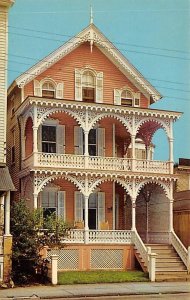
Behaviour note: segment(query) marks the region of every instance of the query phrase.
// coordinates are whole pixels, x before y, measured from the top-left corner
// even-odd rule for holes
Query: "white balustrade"
[[[131,231],[113,230],[89,230],[89,243],[109,243],[116,244],[114,243],[125,244],[131,244]]]
[[[144,241],[142,242],[149,243],[156,243],[169,244],[169,233],[167,232],[150,232],[146,233],[146,232],[141,233],[143,232],[139,233],[141,238]]]
[[[187,268],[189,267],[188,256],[188,251],[177,236],[174,232],[170,232],[170,241],[172,245],[175,249],[178,254],[184,263]]]
[[[131,231],[127,231],[117,230],[116,231],[112,230],[89,230],[89,243],[104,243],[104,244],[108,243],[117,244],[115,243],[122,244],[131,244],[131,236],[132,232]],[[78,229],[72,229],[68,231],[68,235],[66,236],[62,242],[71,243],[84,243],[84,230]]]
[[[143,172],[158,173],[169,174],[170,172],[170,164],[171,163],[162,161],[148,160],[143,160],[137,159],[136,162],[136,168],[135,168],[137,172]]]
[[[128,158],[109,157],[93,156],[89,156],[70,154],[47,153],[37,152],[39,153],[34,153],[22,161],[22,168],[31,167],[42,167],[65,168],[102,170],[109,171],[132,171],[132,159]],[[168,162],[159,161],[143,160],[138,159],[134,160],[134,167],[135,165],[134,171],[141,172],[159,173],[168,174],[170,173],[170,163]]]
[[[148,253],[147,249],[142,240],[137,232],[138,231],[134,231],[132,235],[132,243],[133,243],[140,254],[144,263],[147,268],[148,269],[149,269],[148,260]]]

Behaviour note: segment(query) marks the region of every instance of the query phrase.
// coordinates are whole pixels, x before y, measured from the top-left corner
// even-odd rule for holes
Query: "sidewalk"
[[[153,283],[149,282],[143,283],[132,283],[127,283],[98,284],[61,285],[53,286],[40,286],[22,287],[10,289],[0,290],[0,300],[8,299],[16,299],[20,297],[30,297],[35,294],[39,298],[53,299],[61,297],[69,298],[90,296],[117,295],[137,295],[160,294],[158,293],[167,294],[190,293],[190,282],[163,282]]]

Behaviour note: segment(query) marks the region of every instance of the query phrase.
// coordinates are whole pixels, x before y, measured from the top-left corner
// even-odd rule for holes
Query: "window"
[[[41,194],[41,206],[43,210],[43,218],[46,218],[54,213],[56,217],[57,216],[61,217],[65,219],[65,191],[58,191],[58,188],[45,188]]]
[[[42,152],[51,153],[56,153],[56,126],[49,126],[43,125],[42,128]]]
[[[89,71],[85,71],[82,76],[82,100],[88,102],[95,102],[95,76]]]
[[[75,69],[75,100],[88,102],[93,103],[91,102],[102,103],[103,101],[103,72],[97,72],[93,70],[85,68],[83,69]]]
[[[96,156],[97,154],[97,147],[96,142],[97,144],[97,129],[91,129],[89,133],[88,144],[89,155],[92,156]]]
[[[54,85],[50,82],[45,82],[42,86],[42,97],[53,98],[55,97],[55,89]]]
[[[13,95],[10,100],[11,108],[11,117],[13,117],[15,112],[15,95]]]
[[[130,92],[126,90],[124,90],[123,92],[122,90],[121,97],[121,105],[128,106],[132,106],[133,104],[133,98],[131,92]]]
[[[136,107],[140,106],[140,94],[139,92],[135,93],[132,91],[126,88],[122,89],[114,89],[114,104],[117,105],[121,105],[131,107]]]
[[[15,128],[12,132],[12,140],[11,155],[11,162],[12,164],[15,163]]]

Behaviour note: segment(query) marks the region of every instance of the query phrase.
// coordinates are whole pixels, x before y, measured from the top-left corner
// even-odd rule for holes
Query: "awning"
[[[1,193],[3,190],[4,192],[9,191],[16,191],[16,190],[12,181],[11,177],[9,173],[8,167],[7,166],[5,167],[1,167],[0,170],[0,189]]]

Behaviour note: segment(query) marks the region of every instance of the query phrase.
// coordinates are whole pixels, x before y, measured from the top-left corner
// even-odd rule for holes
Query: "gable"
[[[113,93],[114,89],[121,89],[125,87],[129,88],[135,92],[139,91],[135,85],[120,71],[116,65],[111,62],[109,58],[102,53],[98,47],[94,46],[92,52],[91,51],[89,43],[85,42],[79,46],[74,50],[56,63],[52,66],[47,69],[42,73],[35,78],[36,80],[40,81],[45,78],[50,78],[56,82],[64,82],[64,99],[72,100],[75,99],[74,90],[75,92],[75,69],[89,68],[98,72],[103,72],[103,86],[104,104],[114,104]],[[25,97],[28,95],[33,95],[33,82],[31,82],[26,85],[24,89]],[[149,102],[148,98],[142,95],[142,101],[141,107],[147,107]]]
[[[99,30],[94,24],[91,24],[81,32],[75,37],[70,40],[62,46],[31,68],[24,74],[18,77],[12,85],[9,87],[9,93],[16,83],[19,87],[23,87],[29,82],[33,80],[37,75],[42,73],[61,59],[70,53],[75,49],[81,44],[88,42],[92,51],[94,46],[97,45],[104,54],[119,68],[126,77],[131,78],[131,82],[141,90],[144,94],[150,97],[151,102],[155,102],[161,98],[161,96],[159,93],[138,71],[117,49]]]

